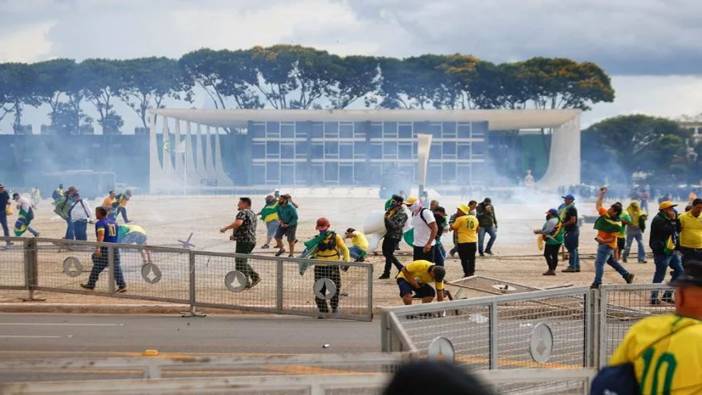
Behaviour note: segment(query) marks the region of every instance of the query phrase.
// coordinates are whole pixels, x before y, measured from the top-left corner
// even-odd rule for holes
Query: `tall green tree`
[[[690,136],[690,132],[681,128],[677,123],[671,120],[643,115],[629,115],[610,118],[597,123],[584,130],[582,136],[583,178],[588,182],[599,184],[606,179],[630,184],[632,175],[636,172],[648,173],[655,181],[662,181],[667,178],[672,180],[680,174],[678,165],[684,162],[686,151],[686,141]]]
[[[372,94],[377,91],[380,72],[377,58],[366,56],[347,56],[345,57],[333,57],[338,66],[335,67],[334,84],[328,87],[326,94],[332,108],[338,109],[342,109],[346,108],[359,100],[363,99],[365,107],[375,104],[377,99]]]
[[[183,99],[190,102],[192,98],[192,80],[185,77],[177,61],[163,57],[151,57],[126,60],[122,62],[120,69],[125,84],[120,91],[120,96],[125,103],[136,112],[141,121],[144,128],[148,127],[147,120],[147,113],[149,108],[163,108],[165,99],[169,97],[178,100]]]
[[[16,134],[21,129],[23,109],[24,105],[37,106],[41,103],[37,91],[37,79],[36,74],[30,65],[23,63],[2,63],[0,66],[0,121],[9,113],[14,113],[13,129]]]
[[[126,86],[125,74],[122,65],[122,61],[103,59],[87,59],[79,64],[78,71],[81,77],[82,89],[86,99],[94,105],[98,113],[98,122],[102,128],[103,134],[112,133],[116,133],[123,124],[122,117],[114,111],[113,99],[119,96]]]
[[[36,75],[36,93],[41,103],[47,104],[50,108],[49,118],[53,120],[62,102],[62,98],[71,91],[71,86],[74,82],[76,65],[75,61],[71,59],[56,59],[35,63],[31,66]]]

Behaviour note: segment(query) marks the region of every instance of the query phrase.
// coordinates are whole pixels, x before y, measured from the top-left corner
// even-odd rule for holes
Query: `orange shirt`
[[[617,249],[617,234],[615,233],[606,232],[599,230],[597,232],[597,238],[606,241],[610,241],[606,244],[613,249]],[[599,215],[601,216],[610,217],[607,213],[608,210],[604,207],[600,207],[598,210]]]

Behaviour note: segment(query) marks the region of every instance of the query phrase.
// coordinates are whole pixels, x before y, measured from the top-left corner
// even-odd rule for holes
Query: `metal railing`
[[[674,304],[665,302],[651,303],[672,290],[669,286],[662,284],[605,285],[599,289],[579,288],[540,291],[384,309],[381,325],[382,350],[387,352],[404,351],[426,356],[432,343],[439,337],[447,339],[455,351],[455,362],[479,369],[522,368],[590,368],[604,366],[630,326],[638,320],[647,316],[674,311]]]
[[[0,289],[28,290],[30,300],[35,291],[87,294],[183,304],[190,306],[190,313],[195,313],[196,307],[209,307],[247,311],[327,317],[371,321],[373,312],[372,293],[373,266],[365,263],[335,262],[229,253],[219,253],[166,247],[144,246],[42,238],[9,238],[15,244],[0,251]],[[96,264],[105,266],[92,292],[79,286],[88,282],[90,272]],[[116,293],[120,272],[127,287],[127,293]],[[99,257],[94,256],[97,249],[103,249]]]

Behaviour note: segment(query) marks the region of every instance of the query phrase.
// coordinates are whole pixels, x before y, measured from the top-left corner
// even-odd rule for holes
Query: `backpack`
[[[66,220],[69,218],[70,209],[72,208],[69,204],[69,197],[65,197],[64,199],[57,202],[54,209],[54,213],[55,213],[63,219]]]

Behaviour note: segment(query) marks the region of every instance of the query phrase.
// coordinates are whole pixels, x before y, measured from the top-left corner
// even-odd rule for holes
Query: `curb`
[[[73,314],[77,313],[82,314],[180,314],[189,310],[189,305],[170,304],[166,305],[152,304],[107,304],[103,305],[91,304],[73,304],[51,303],[0,303],[0,312],[5,313],[69,313]]]

